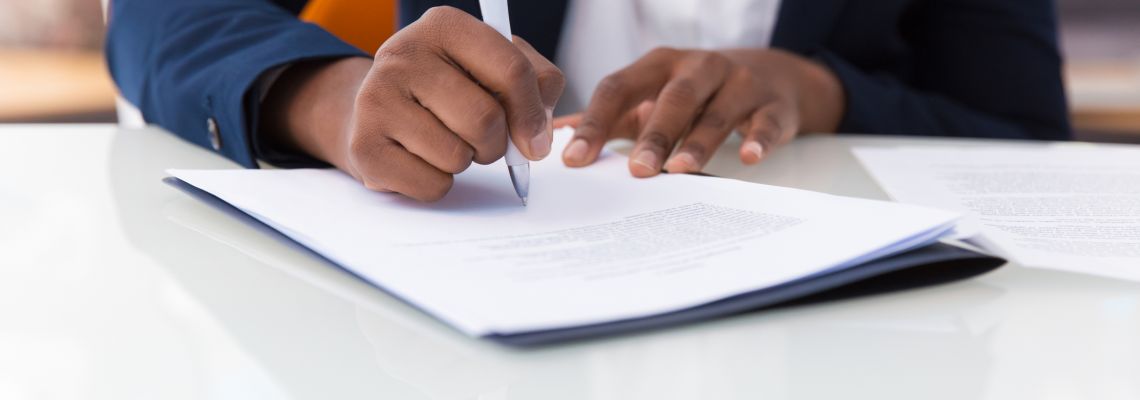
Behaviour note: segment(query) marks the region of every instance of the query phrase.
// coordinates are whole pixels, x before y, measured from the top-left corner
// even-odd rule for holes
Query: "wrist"
[[[353,57],[331,60],[317,60],[298,63],[287,69],[276,81],[266,97],[261,118],[261,136],[266,145],[281,151],[302,153],[339,167],[344,167],[345,139],[353,113],[356,94],[372,63],[369,58]]]
[[[834,72],[825,64],[817,60],[796,56],[801,60],[802,67],[798,69],[800,94],[798,98],[798,105],[802,121],[801,131],[805,132],[828,133],[838,130],[846,109],[846,95],[842,84]]]

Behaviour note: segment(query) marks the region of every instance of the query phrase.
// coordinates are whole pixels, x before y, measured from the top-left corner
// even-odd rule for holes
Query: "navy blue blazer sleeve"
[[[296,19],[305,1],[269,0],[112,0],[106,53],[111,73],[123,96],[140,109],[148,122],[156,124],[197,145],[213,150],[207,120],[215,121],[220,141],[217,152],[246,167],[257,167],[251,134],[256,128],[256,106],[251,104],[250,89],[262,74],[278,66],[311,59],[367,55],[320,28]]]
[[[815,55],[831,68],[843,84],[847,99],[847,108],[839,130],[843,132],[862,133],[1055,140],[1070,139],[1071,131],[1061,74],[1062,60],[1058,49],[1055,11],[1053,1],[955,0],[951,1],[916,1],[901,17],[895,34],[908,56],[904,62],[891,65],[891,57],[878,58],[865,51],[870,46],[855,33],[831,40],[837,52],[827,47]],[[858,13],[870,11],[852,11],[849,5],[848,12],[852,20],[859,20]]]

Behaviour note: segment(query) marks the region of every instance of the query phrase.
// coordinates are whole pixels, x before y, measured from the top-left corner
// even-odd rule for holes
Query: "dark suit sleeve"
[[[317,26],[299,21],[296,16],[304,5],[302,1],[239,0],[112,0],[106,53],[111,72],[123,96],[140,109],[148,122],[158,125],[197,145],[213,150],[207,120],[215,120],[220,138],[220,147],[217,152],[246,167],[256,167],[255,151],[251,133],[255,128],[258,100],[249,95],[252,86],[263,73],[276,67],[304,60],[365,55]]]
[[[1056,18],[1052,2],[1045,0],[996,1],[992,0],[939,0],[919,2],[901,16],[900,30],[912,63],[909,76],[876,72],[828,51],[815,55],[835,72],[843,84],[847,99],[847,109],[840,128],[841,132],[1064,140],[1071,136],[1061,72],[1061,63],[1056,36]]]

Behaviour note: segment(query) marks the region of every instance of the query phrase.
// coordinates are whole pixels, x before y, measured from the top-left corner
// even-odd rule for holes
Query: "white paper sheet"
[[[1025,266],[1058,269],[1140,281],[1140,150],[1112,147],[1059,145],[1020,149],[936,148],[927,147],[857,148],[855,154],[887,192],[898,201],[959,211],[969,215],[959,226],[964,236],[983,234],[980,242],[996,248]]]
[[[507,334],[604,322],[674,311],[842,267],[924,243],[949,230],[958,214],[934,209],[828,195],[717,178],[675,175],[640,180],[629,176],[624,156],[606,153],[595,166],[578,170],[564,167],[556,156],[533,164],[529,207],[520,206],[503,165],[475,166],[457,177],[453,190],[439,203],[423,204],[397,195],[371,192],[336,170],[267,170],[169,171],[172,175],[212,194],[265,222],[330,259],[472,335]],[[571,132],[557,131],[555,149],[562,148]]]

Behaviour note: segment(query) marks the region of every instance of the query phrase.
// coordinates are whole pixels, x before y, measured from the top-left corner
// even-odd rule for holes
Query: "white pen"
[[[527,204],[530,176],[529,162],[521,153],[511,138],[508,137],[508,146],[505,158],[513,185],[524,206]],[[479,0],[480,8],[484,23],[488,24],[508,40],[513,42],[513,36],[511,30],[507,0]]]

